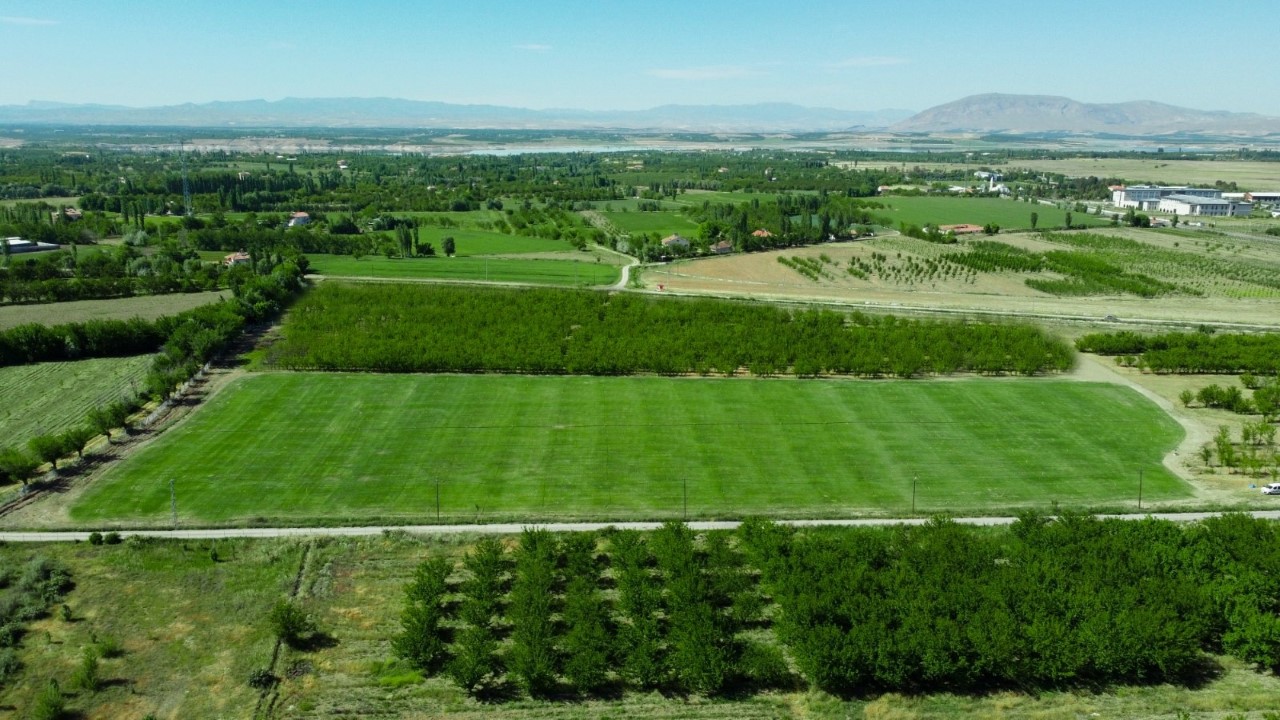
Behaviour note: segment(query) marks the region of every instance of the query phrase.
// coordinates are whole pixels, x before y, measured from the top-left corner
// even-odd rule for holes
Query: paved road
[[[206,539],[333,536],[346,537],[379,535],[387,531],[401,531],[421,535],[478,534],[517,534],[527,527],[537,527],[556,532],[596,531],[611,527],[621,529],[653,530],[661,527],[661,522],[593,522],[589,523],[556,523],[378,526],[291,528],[250,528],[167,530],[138,530],[122,531],[121,535],[177,539]],[[798,527],[857,527],[925,524],[929,518],[868,518],[863,519],[783,520],[778,523]],[[60,542],[87,541],[89,531],[2,531],[0,535],[0,542]],[[1186,513],[1144,513],[1101,515],[1096,517],[1135,520],[1148,517],[1179,522],[1194,522],[1221,515],[1215,512],[1190,512]],[[980,526],[995,526],[1012,524],[1016,517],[955,517],[957,523]],[[686,524],[694,530],[736,529],[740,523],[736,521],[694,521]],[[1280,521],[1280,510],[1266,510],[1247,513],[1258,518]]]

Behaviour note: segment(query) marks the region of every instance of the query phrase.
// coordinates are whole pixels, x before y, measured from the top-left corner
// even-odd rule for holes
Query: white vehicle
[[[1261,489],[1262,494],[1267,495],[1280,495],[1280,483],[1273,483],[1263,486]]]

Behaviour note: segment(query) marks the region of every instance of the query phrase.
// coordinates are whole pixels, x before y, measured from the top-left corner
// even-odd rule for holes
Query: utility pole
[[[682,479],[683,491],[683,516],[686,521],[687,519],[687,475]]]
[[[435,477],[435,488],[436,510],[437,522],[439,523],[441,515],[440,504],[440,482],[439,477]]]
[[[176,495],[175,481],[172,477],[170,480],[171,504],[171,513],[173,530],[177,530],[178,525]]]
[[[918,481],[918,475],[913,475],[912,490],[912,503],[911,512],[914,516],[916,512],[916,492]]]
[[[1143,483],[1143,471],[1141,468],[1139,471],[1139,478],[1138,501],[1138,507],[1141,511],[1142,507]]]

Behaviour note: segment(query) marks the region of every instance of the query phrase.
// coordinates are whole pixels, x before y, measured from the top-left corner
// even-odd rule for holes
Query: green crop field
[[[61,432],[76,424],[83,422],[89,409],[136,395],[135,386],[142,386],[151,362],[150,355],[128,358],[106,358],[67,362],[43,363],[0,368],[0,446],[21,446],[37,435]]]
[[[225,291],[185,293],[96,300],[88,300],[41,304],[0,306],[0,331],[28,323],[39,323],[49,325],[92,320],[122,320],[139,317],[149,320],[171,315],[217,301],[223,297],[229,297],[230,293]]]
[[[568,241],[547,239],[464,228],[443,228],[426,225],[419,228],[420,242],[432,244],[437,254],[443,254],[441,240],[448,235],[455,239],[456,255],[460,257],[483,255],[517,254],[572,251],[573,247]]]
[[[396,279],[427,279],[504,282],[558,285],[606,285],[618,281],[619,269],[611,264],[570,260],[472,257],[389,259],[379,256],[369,256],[358,259],[349,256],[315,254],[307,256],[315,273],[339,277],[366,277]]]
[[[660,211],[632,212],[621,212],[616,211],[601,213],[623,232],[632,234],[649,233],[656,233],[664,237],[676,233],[691,235],[697,231],[699,225],[681,212]]]
[[[81,524],[169,522],[169,479],[177,479],[178,513],[190,523],[434,520],[439,480],[441,519],[449,521],[570,518],[629,519],[681,516],[686,496],[689,516],[736,516],[767,512],[778,517],[909,512],[914,478],[920,512],[1006,510],[1018,507],[1103,506],[1134,501],[1139,470],[1145,472],[1145,498],[1154,501],[1188,498],[1191,489],[1161,466],[1161,458],[1184,436],[1177,423],[1135,392],[1116,386],[1050,380],[856,381],[268,373],[244,377],[215,397],[206,408],[121,463],[87,489],[69,512]]]
[[[1064,226],[1066,212],[1053,206],[1012,201],[1007,199],[924,196],[887,196],[876,200],[889,207],[871,210],[872,214],[891,219],[894,226],[901,222],[918,225],[933,224],[981,224],[994,223],[1005,229],[1031,229],[1030,217],[1033,212],[1038,214],[1038,228],[1047,229]],[[1109,217],[1072,212],[1072,224],[1102,225],[1111,223]]]

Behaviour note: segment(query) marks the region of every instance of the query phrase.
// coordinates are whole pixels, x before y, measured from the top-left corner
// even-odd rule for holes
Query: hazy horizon
[[[1153,22],[1142,9],[1089,0],[1070,3],[993,2],[977,5],[921,0],[891,4],[821,0],[790,8],[757,1],[654,2],[440,3],[404,4],[375,0],[357,5],[329,0],[264,5],[237,0],[161,10],[137,0],[104,3],[52,0],[37,5],[0,0],[0,37],[7,50],[0,59],[0,105],[22,105],[35,101],[144,107],[285,98],[377,97],[539,109],[642,110],[664,105],[737,105],[775,102],[852,111],[896,109],[919,111],[975,94],[998,93],[1065,96],[1088,104],[1149,100],[1183,107],[1280,116],[1280,82],[1265,70],[1273,63],[1268,24],[1240,20],[1267,15],[1271,3],[1249,0],[1221,8],[1184,0],[1162,3],[1162,17],[1195,17],[1194,32]]]

